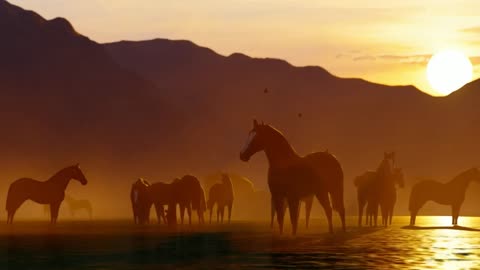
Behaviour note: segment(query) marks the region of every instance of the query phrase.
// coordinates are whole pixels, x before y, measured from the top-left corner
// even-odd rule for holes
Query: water
[[[192,228],[184,227],[173,232],[162,226],[151,225],[143,227],[131,225],[129,221],[63,221],[53,228],[44,222],[19,222],[13,227],[0,224],[0,269],[217,269],[430,269],[480,269],[480,232],[474,228],[480,228],[480,218],[461,217],[459,223],[464,226],[453,229],[449,226],[450,217],[418,217],[418,228],[404,228],[408,221],[408,217],[395,217],[393,226],[389,228],[357,228],[355,218],[348,219],[348,233],[336,232],[332,234],[326,233],[326,227],[322,220],[312,220],[312,227],[308,231],[302,228],[297,237],[272,233],[267,223],[235,222],[231,225],[196,227]]]

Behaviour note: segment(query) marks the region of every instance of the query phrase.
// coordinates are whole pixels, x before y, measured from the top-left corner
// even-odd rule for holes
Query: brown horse
[[[402,168],[394,168],[391,180],[390,185],[386,185],[384,189],[380,198],[380,206],[382,214],[382,224],[385,226],[391,225],[393,217],[393,212],[396,202],[397,197],[396,192],[396,185],[398,184],[399,187],[402,188],[404,187],[404,176]]]
[[[74,217],[76,212],[80,210],[85,210],[88,214],[90,218],[91,219],[92,219],[93,211],[92,206],[90,201],[85,199],[76,199],[66,194],[65,199],[66,201],[72,217]]]
[[[154,205],[157,216],[157,221],[159,225],[163,219],[164,224],[167,224],[167,219],[166,221],[164,206],[169,204],[173,199],[172,197],[173,193],[173,185],[171,184],[161,182],[157,182],[151,184],[148,188],[148,193],[150,200]]]
[[[87,180],[77,164],[77,165],[67,167],[59,171],[48,180],[43,182],[28,178],[22,178],[15,181],[10,185],[8,192],[6,203],[6,209],[8,213],[7,224],[12,224],[13,222],[14,216],[19,207],[28,199],[40,204],[49,204],[51,212],[51,223],[55,224],[58,217],[59,208],[65,196],[65,190],[71,179],[77,180],[83,185],[87,185]]]
[[[234,195],[233,186],[230,177],[226,174],[222,174],[222,178],[221,183],[217,183],[212,186],[209,191],[209,197],[207,203],[207,207],[209,210],[209,217],[210,217],[209,221],[211,224],[212,215],[212,211],[215,204],[217,204],[217,223],[223,223],[224,215],[224,210],[227,206],[228,214],[228,224],[231,220],[231,213],[234,199]]]
[[[134,221],[135,224],[149,224],[149,216],[150,210],[152,203],[149,193],[148,189],[151,185],[145,180],[140,178],[132,185],[130,195],[131,202],[132,206]]]
[[[430,180],[422,181],[416,184],[412,188],[409,203],[409,208],[411,215],[410,224],[411,226],[415,225],[416,217],[420,208],[428,201],[433,201],[443,205],[450,205],[452,209],[452,225],[457,225],[460,209],[465,197],[466,190],[471,180],[472,181],[480,182],[480,172],[478,168],[472,168],[461,173],[445,184]]]
[[[311,211],[313,204],[314,196],[312,195],[311,195],[301,199],[302,200],[300,201],[305,203],[306,224],[306,227],[308,230]],[[274,220],[276,212],[275,213],[275,208],[272,200],[271,203],[271,220],[270,227],[273,228],[274,224]],[[284,205],[285,209],[287,206],[286,202]]]
[[[197,212],[200,224],[204,224],[204,213],[206,209],[205,196],[204,190],[201,186],[199,180],[194,176],[190,175],[186,175],[179,179],[175,179],[172,184],[172,199],[169,204],[167,215],[167,219],[169,224],[174,225],[176,224],[176,219],[174,214],[176,208],[176,204],[179,204],[180,208],[181,221],[182,225],[184,221],[184,214],[186,208],[189,219],[189,224],[191,224],[191,214],[192,210],[198,211]]]
[[[254,120],[253,128],[250,132],[246,144],[240,154],[241,161],[247,161],[256,153],[260,151],[265,151],[269,163],[268,178],[268,183],[272,200],[276,210],[280,233],[283,233],[283,226],[285,209],[284,204],[285,200],[287,201],[292,225],[292,232],[295,236],[298,225],[298,217],[300,201],[303,198],[311,195],[315,195],[325,211],[328,221],[329,231],[333,233],[332,216],[332,207],[339,213],[342,223],[342,227],[345,232],[345,212],[343,198],[343,172],[341,166],[336,158],[328,152],[319,152],[310,154],[302,157],[298,155],[282,134],[282,133],[269,125],[259,124]],[[329,194],[332,201],[330,204]]]
[[[377,225],[378,209],[383,201],[388,199],[385,196],[384,191],[390,187],[395,185],[393,181],[393,171],[395,160],[395,152],[385,152],[384,157],[382,161],[376,171],[375,170],[376,177],[374,177],[371,185],[370,186],[370,196],[368,200],[367,211],[367,219],[370,225],[378,226]]]

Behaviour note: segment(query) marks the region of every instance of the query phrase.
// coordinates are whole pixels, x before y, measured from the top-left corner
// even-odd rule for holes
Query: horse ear
[[[253,127],[256,128],[257,128],[258,124],[257,120],[255,118],[253,121]]]
[[[75,167],[79,168],[79,163],[76,163]]]

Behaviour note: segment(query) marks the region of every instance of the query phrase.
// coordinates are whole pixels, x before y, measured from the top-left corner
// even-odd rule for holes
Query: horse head
[[[400,188],[404,188],[405,184],[404,179],[404,174],[402,169],[400,168],[395,168],[393,173],[394,181],[394,182],[398,184]]]
[[[265,150],[264,126],[263,122],[262,124],[258,124],[257,120],[253,120],[253,129],[249,132],[246,143],[245,144],[240,153],[240,159],[245,162],[249,161],[250,158],[256,153],[260,151]]]
[[[480,170],[476,167],[471,168],[468,172],[470,177],[472,181],[474,181],[478,183],[480,183]]]
[[[78,163],[77,164],[71,167],[71,170],[72,174],[71,178],[76,180],[80,182],[82,185],[86,185],[88,181],[87,180],[85,176],[81,170]]]

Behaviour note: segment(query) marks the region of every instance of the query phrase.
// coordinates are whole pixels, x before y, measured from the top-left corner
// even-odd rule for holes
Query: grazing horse
[[[75,199],[72,197],[66,194],[65,199],[69,208],[72,217],[73,217],[77,211],[84,209],[89,215],[90,219],[92,219],[92,206],[89,200],[81,199]]]
[[[134,221],[135,224],[149,224],[149,215],[152,202],[149,195],[148,189],[150,185],[146,180],[140,178],[132,185],[130,195],[131,202],[132,206]]]
[[[373,191],[371,186],[375,181],[376,176],[377,178],[377,173],[374,171],[368,171],[357,177],[354,180],[354,185],[356,186],[357,190],[358,215],[358,226],[361,226],[362,224],[363,209],[365,208],[365,205],[371,204],[370,199],[371,201]],[[367,210],[366,217],[366,223],[368,226],[369,214]]]
[[[207,207],[209,210],[210,224],[212,217],[212,211],[215,204],[217,204],[217,223],[223,223],[224,215],[224,210],[226,206],[228,209],[228,224],[231,220],[231,213],[234,199],[234,195],[233,186],[230,177],[226,174],[222,174],[222,178],[221,183],[217,183],[212,186],[209,191],[209,197],[207,203]]]
[[[169,224],[174,225],[176,224],[176,218],[174,218],[174,213],[176,208],[176,204],[179,204],[180,208],[181,221],[182,225],[184,220],[184,214],[186,208],[189,219],[189,223],[191,226],[191,214],[192,210],[198,211],[197,212],[200,224],[204,224],[204,213],[206,209],[205,196],[204,190],[201,186],[199,180],[194,176],[190,175],[186,175],[179,179],[175,179],[172,183],[172,199],[169,205],[167,215],[167,219]]]
[[[22,178],[15,181],[10,185],[8,192],[6,203],[6,208],[8,215],[7,220],[7,224],[12,224],[13,222],[14,216],[19,207],[28,199],[40,204],[49,204],[51,212],[51,223],[55,224],[57,220],[60,205],[64,199],[65,195],[65,190],[71,179],[77,180],[83,185],[87,185],[87,180],[77,164],[77,165],[67,167],[59,171],[48,180],[43,182],[28,178]]]
[[[415,225],[416,217],[420,208],[428,201],[433,201],[443,205],[450,205],[452,208],[452,225],[457,225],[460,209],[465,197],[466,190],[471,180],[472,181],[480,182],[480,172],[478,168],[471,168],[459,174],[450,181],[446,183],[441,183],[431,180],[422,181],[414,185],[411,191],[409,203],[409,210],[411,214],[410,224],[411,226]]]
[[[159,225],[163,221],[167,225],[167,221],[165,215],[164,205],[168,205],[172,200],[172,184],[165,183],[161,182],[157,182],[152,184],[148,187],[148,194],[153,205],[154,205],[157,216],[157,221]]]
[[[314,197],[315,196],[311,195],[301,199],[302,200],[300,201],[305,203],[306,224],[306,228],[308,229],[309,225],[310,216],[313,203]],[[274,224],[274,220],[276,212],[275,213],[275,208],[272,200],[271,203],[271,220],[270,227],[273,228]],[[286,202],[284,205],[285,209],[287,206]]]
[[[298,155],[294,149],[285,138],[282,133],[269,125],[259,124],[254,120],[253,127],[248,136],[246,144],[241,151],[240,155],[240,159],[245,162],[249,160],[251,156],[260,151],[265,151],[269,163],[268,176],[268,183],[272,199],[277,215],[277,219],[281,235],[283,232],[283,226],[285,210],[284,203],[286,199],[288,205],[292,227],[292,234],[295,235],[298,227],[298,217],[300,200],[308,196],[315,195],[325,211],[328,220],[329,232],[333,232],[332,217],[332,205],[334,210],[338,211],[342,222],[342,227],[345,232],[345,212],[343,198],[343,171],[337,159],[331,154],[327,152],[319,152],[310,154],[302,157]],[[330,204],[329,194],[332,201]]]

